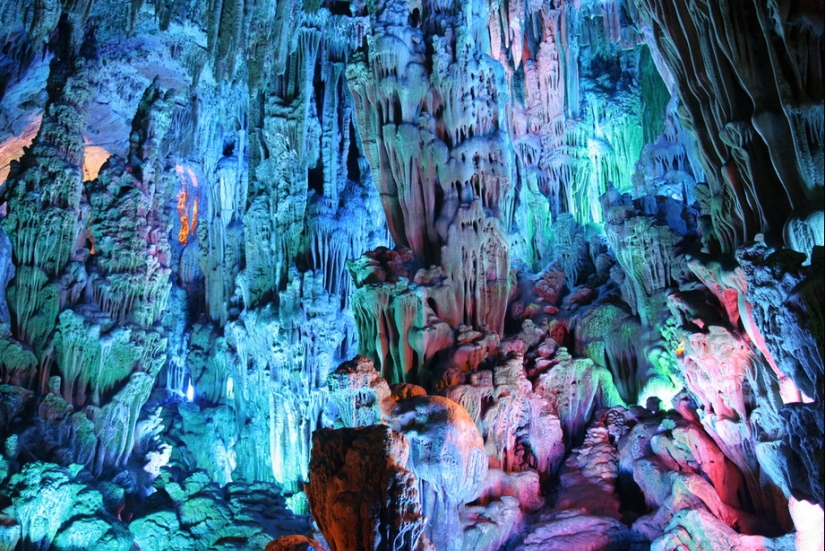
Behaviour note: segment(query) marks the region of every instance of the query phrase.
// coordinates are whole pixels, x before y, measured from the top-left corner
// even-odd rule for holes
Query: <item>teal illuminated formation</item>
[[[823,551],[824,206],[823,7],[806,1],[564,0],[0,0],[0,551],[59,550],[225,551],[766,550]]]

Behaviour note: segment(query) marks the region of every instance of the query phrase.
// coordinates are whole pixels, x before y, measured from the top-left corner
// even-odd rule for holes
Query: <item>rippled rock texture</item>
[[[610,0],[145,0],[0,0],[0,549],[418,549],[422,550],[571,549],[823,549],[823,543],[823,244],[823,10],[813,2]]]

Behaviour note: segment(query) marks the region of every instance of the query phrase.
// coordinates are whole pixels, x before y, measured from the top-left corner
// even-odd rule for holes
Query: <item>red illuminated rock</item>
[[[284,536],[270,542],[266,547],[264,551],[324,551],[323,547],[318,541],[303,536],[293,535],[291,536]]]

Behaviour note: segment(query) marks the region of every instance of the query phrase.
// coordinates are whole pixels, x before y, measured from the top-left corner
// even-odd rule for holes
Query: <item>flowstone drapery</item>
[[[489,38],[478,22],[485,19],[486,6],[478,1],[460,6],[422,5],[416,22],[402,2],[388,1],[375,4],[368,51],[359,52],[347,68],[347,76],[364,145],[385,210],[394,242],[411,249],[413,269],[440,266],[454,294],[437,307],[436,315],[456,329],[460,323],[501,333],[509,290],[509,247],[505,237],[513,216],[513,182],[510,139],[504,128],[506,95],[502,93],[504,74],[489,55]],[[394,317],[380,333],[385,341],[394,333],[404,334],[416,318]],[[394,382],[415,380],[393,365],[381,366],[382,372]],[[426,307],[423,303],[405,308],[423,317]],[[378,288],[368,294],[377,296],[396,293]],[[370,350],[369,336],[360,351]]]
[[[0,508],[0,551],[18,547],[294,550],[311,547],[441,550],[588,548],[823,549],[823,257],[822,17],[810,3],[628,0],[314,0],[171,2],[0,0]],[[319,532],[292,512],[314,514]]]
[[[654,0],[638,2],[641,20],[649,26],[653,43],[673,77],[673,92],[677,95],[697,139],[699,158],[707,176],[707,190],[701,202],[703,214],[710,216],[713,226],[710,237],[723,252],[730,253],[762,231],[780,235],[784,228],[813,223],[815,212],[822,212],[823,162],[823,109],[821,20],[811,16],[808,5],[779,8],[751,1],[742,5],[685,3],[675,6]],[[806,243],[824,245],[813,238]],[[818,235],[818,230],[811,228],[810,235]],[[743,38],[761,36],[762,40]]]

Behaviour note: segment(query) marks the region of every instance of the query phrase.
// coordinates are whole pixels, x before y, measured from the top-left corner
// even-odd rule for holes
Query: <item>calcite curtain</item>
[[[811,2],[600,0],[0,0],[0,549],[298,549],[300,545],[343,549],[823,549],[823,244],[823,8]]]

